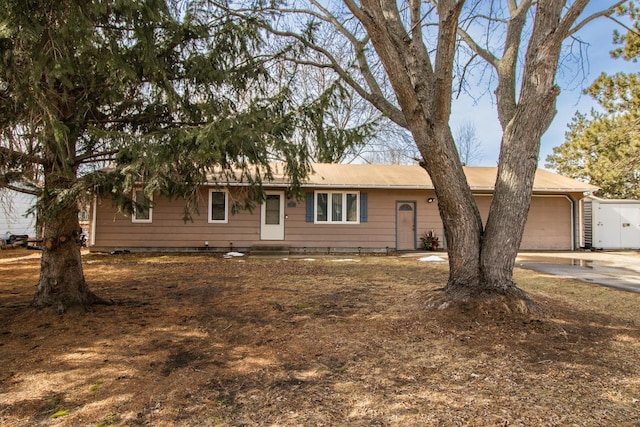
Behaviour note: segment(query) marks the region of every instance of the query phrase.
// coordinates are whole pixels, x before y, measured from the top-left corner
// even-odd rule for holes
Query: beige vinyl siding
[[[354,224],[327,224],[306,222],[306,205],[304,199],[298,203],[295,211],[288,208],[285,236],[287,244],[297,247],[315,248],[319,249],[328,247],[337,248],[395,248],[396,233],[395,228],[395,199],[400,191],[351,189],[347,188],[339,191],[352,192],[357,191],[361,194],[367,193],[367,201],[368,221]],[[304,189],[312,194],[315,189]]]
[[[427,204],[426,199],[433,196],[433,192],[420,190],[357,190],[361,193],[367,193],[368,205],[368,221],[357,224],[320,224],[306,221],[304,200],[297,204],[296,210],[287,210],[288,218],[286,225],[286,243],[295,247],[315,248],[319,249],[326,248],[387,248],[394,249],[396,245],[396,201],[415,201],[417,213],[417,239],[424,230],[435,229],[441,237],[442,224],[439,218],[436,203]],[[357,189],[344,189],[344,191],[354,191]]]
[[[207,222],[208,188],[203,188],[201,192],[200,215],[193,213],[193,222],[182,222],[184,202],[178,199],[171,200],[155,195],[154,200],[152,223],[133,223],[130,217],[117,212],[108,199],[97,204],[95,246],[105,248],[194,248],[203,247],[206,240],[211,248],[246,248],[259,243],[278,244],[273,241],[260,241],[260,210],[257,206],[252,213],[245,211],[229,215],[228,224],[211,224]],[[292,247],[322,250],[326,248],[345,248],[394,249],[396,244],[396,201],[415,201],[417,221],[416,228],[416,240],[425,231],[432,230],[442,238],[442,226],[438,214],[437,203],[426,203],[427,197],[434,197],[433,191],[417,190],[378,190],[344,189],[368,194],[368,221],[355,224],[316,224],[306,221],[306,201],[291,199],[285,201],[285,239],[282,243]],[[314,188],[305,191],[313,192]]]
[[[208,187],[200,190],[200,214],[193,213],[193,221],[183,222],[184,206],[184,201],[179,199],[170,200],[165,197],[155,195],[153,209],[153,221],[149,223],[133,223],[130,217],[117,212],[108,199],[98,203],[96,211],[96,227],[95,246],[99,247],[136,248],[167,248],[204,247],[205,241],[209,242],[209,247],[249,246],[259,240],[259,217],[256,213],[242,212],[235,215],[230,214],[228,223],[208,223]]]
[[[440,243],[440,247],[443,248],[445,244],[444,229],[439,213],[437,201],[434,191],[430,191],[425,193],[420,193],[416,200],[417,222],[416,226],[417,236],[417,247],[420,248],[420,237],[426,232],[432,232],[434,237],[438,237]],[[428,203],[427,199],[431,197],[435,199],[432,203]]]
[[[228,216],[228,223],[208,223],[208,209],[209,187],[203,187],[200,191],[200,214],[193,213],[193,222],[183,222],[184,201],[177,199],[170,200],[158,195],[154,196],[152,223],[133,223],[130,217],[117,212],[108,199],[98,201],[95,218],[95,248],[204,248],[207,240],[209,248],[248,248],[257,244],[285,244],[293,248],[323,251],[329,248],[362,249],[394,249],[396,245],[396,202],[416,202],[416,244],[420,244],[419,238],[424,232],[433,231],[444,246],[443,226],[439,216],[437,201],[428,204],[427,199],[435,196],[433,190],[411,190],[346,188],[332,191],[356,191],[367,194],[367,221],[356,224],[320,224],[306,221],[306,201],[291,199],[285,201],[285,241],[260,241],[260,209],[257,205],[253,212],[243,211]],[[542,196],[537,195],[533,198],[521,248],[540,250],[570,250],[572,246],[572,202],[565,196],[554,195]],[[492,196],[475,195],[482,218],[486,221]],[[323,188],[306,188],[305,192],[313,192]],[[234,199],[233,188],[229,200]]]

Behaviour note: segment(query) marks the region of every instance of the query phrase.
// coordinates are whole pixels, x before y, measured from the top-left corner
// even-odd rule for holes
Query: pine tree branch
[[[5,164],[8,160],[17,160],[21,162],[43,165],[47,162],[44,159],[36,155],[21,152],[10,149],[6,147],[0,147],[0,159],[4,159],[3,160]]]
[[[118,153],[121,150],[111,150],[97,153],[88,153],[76,157],[75,162],[77,164],[85,163],[94,161],[99,160],[107,160],[112,159],[112,156]]]
[[[6,188],[6,189],[21,193],[30,195],[37,196],[39,195],[39,191],[34,190],[30,190],[25,188],[2,182],[4,177],[0,177],[0,188]]]

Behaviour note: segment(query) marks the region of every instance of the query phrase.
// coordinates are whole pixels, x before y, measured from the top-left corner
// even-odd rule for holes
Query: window
[[[360,212],[359,193],[355,192],[315,192],[315,223],[360,223]]]
[[[218,190],[210,190],[209,195],[209,208],[208,223],[228,223],[228,211],[227,207],[228,203],[228,194],[226,191]]]
[[[276,194],[272,194],[270,195],[266,195],[265,206],[265,225],[280,225],[280,195]]]
[[[134,211],[132,215],[132,222],[141,223],[152,223],[152,198],[147,197],[142,189],[135,189],[133,193],[133,199],[135,203],[134,207]]]
[[[81,221],[89,221],[90,217],[90,212],[88,207],[86,206],[81,206],[78,215],[78,220]]]

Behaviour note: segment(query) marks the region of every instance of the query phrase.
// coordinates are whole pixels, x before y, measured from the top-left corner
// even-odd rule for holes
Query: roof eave
[[[434,186],[414,185],[393,185],[381,186],[362,184],[331,184],[303,183],[300,188],[345,189],[369,189],[373,190],[378,189],[405,190],[434,190]],[[534,188],[533,193],[556,193],[560,194],[573,193],[589,193],[584,196],[594,193],[597,189],[587,188]],[[250,186],[250,183],[228,182],[207,182],[205,186],[220,186],[241,187]],[[286,183],[262,182],[263,187],[282,188],[287,188],[290,186]],[[481,186],[483,187],[470,187],[471,192],[494,192],[494,187]]]

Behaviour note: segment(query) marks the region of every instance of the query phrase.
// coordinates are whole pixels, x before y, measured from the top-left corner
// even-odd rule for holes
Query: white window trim
[[[209,189],[208,206],[208,223],[219,224],[228,223],[229,212],[228,193],[225,189]],[[224,193],[225,200],[224,198],[225,205],[224,214],[224,220],[216,220],[212,219],[212,198],[213,193],[220,193]]]
[[[352,225],[360,223],[360,191],[330,191],[316,190],[314,193],[314,224],[348,224]],[[332,221],[332,205],[331,200],[333,194],[342,194],[343,212],[343,220],[339,221]],[[327,194],[327,221],[318,221],[318,194]],[[347,221],[347,194],[356,194],[356,221]]]
[[[149,214],[149,218],[139,219],[136,216],[135,206],[131,217],[133,223],[152,223],[153,211],[153,195],[150,196],[152,197],[148,197],[149,203],[150,201],[150,205],[148,208]],[[137,195],[138,191],[142,191],[142,188],[133,188],[133,200],[137,202]]]

